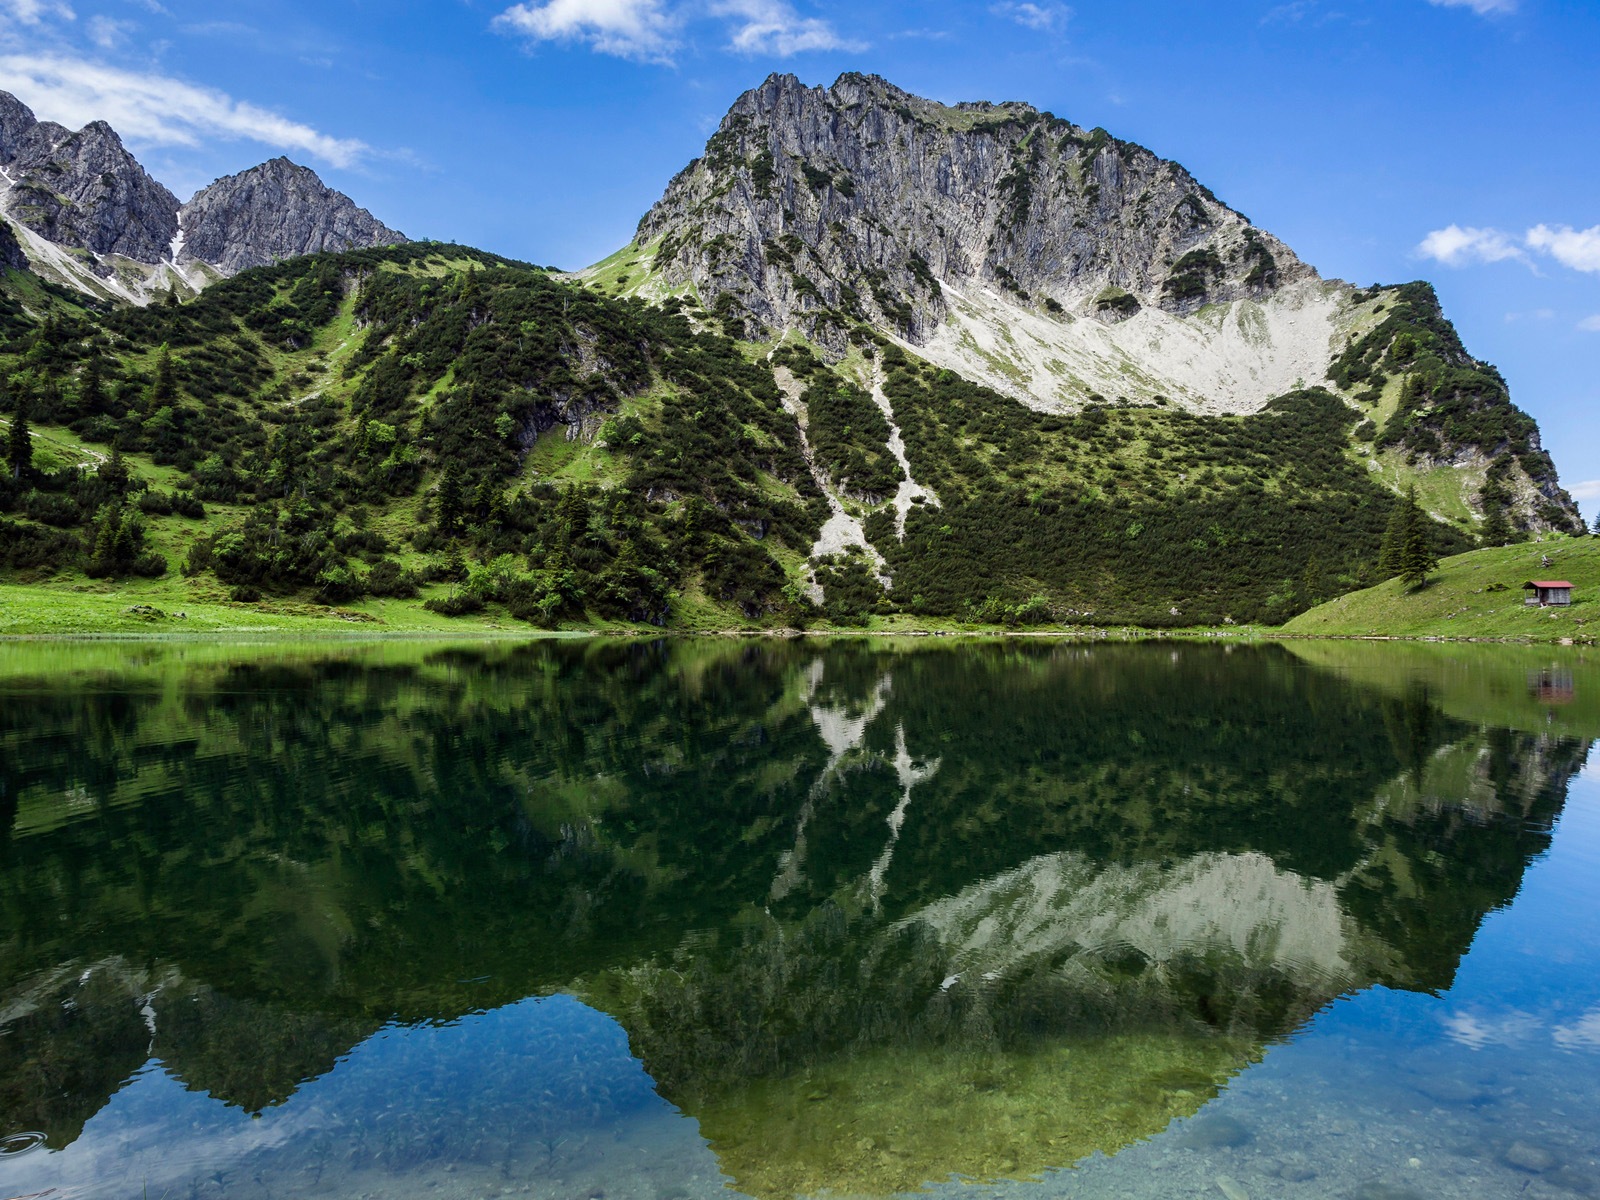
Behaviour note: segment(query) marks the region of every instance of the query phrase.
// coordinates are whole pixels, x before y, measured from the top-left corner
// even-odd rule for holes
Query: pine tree
[[[1504,504],[1486,505],[1485,517],[1481,532],[1481,541],[1484,546],[1503,546],[1511,540],[1512,531]]]
[[[25,406],[19,405],[12,418],[8,431],[6,460],[14,479],[21,480],[31,471],[33,460],[33,446]]]
[[[93,416],[104,414],[107,410],[107,398],[104,387],[101,361],[99,356],[91,357],[84,369],[80,382],[78,408],[84,415]]]
[[[1389,579],[1399,574],[1401,557],[1409,515],[1409,510],[1412,506],[1411,493],[1405,498],[1398,498],[1393,502],[1389,519],[1380,546],[1378,561],[1378,574],[1381,579]]]
[[[1398,572],[1402,582],[1414,589],[1422,587],[1427,581],[1428,574],[1438,569],[1438,561],[1429,544],[1427,517],[1415,503],[1415,490],[1413,486],[1408,492],[1406,503],[1407,512],[1399,556]]]
[[[452,535],[460,531],[464,510],[461,477],[453,465],[446,470],[439,486],[436,507],[436,526],[443,534]]]
[[[177,392],[171,356],[169,347],[163,346],[157,359],[155,379],[150,395],[150,408],[154,409],[170,403],[176,396]]]

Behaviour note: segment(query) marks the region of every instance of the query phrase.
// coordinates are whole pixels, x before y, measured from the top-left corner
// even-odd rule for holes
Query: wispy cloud
[[[670,64],[683,45],[688,27],[695,21],[721,22],[728,51],[746,55],[784,58],[810,51],[864,49],[864,44],[842,36],[826,20],[801,15],[788,0],[690,0],[674,4],[664,0],[539,0],[515,5],[495,17],[494,28],[538,42],[562,42],[584,45],[596,52],[637,61]]]
[[[495,18],[495,27],[538,41],[574,42],[586,45],[598,52],[639,61],[669,62],[677,46],[681,19],[659,0],[547,0],[543,3],[519,3]]]
[[[8,20],[25,25],[37,26],[45,19],[51,17],[67,20],[75,19],[75,11],[63,0],[0,0],[0,23]]]
[[[156,74],[134,72],[86,60],[56,55],[0,54],[0,74],[9,89],[42,116],[75,128],[101,118],[130,140],[152,145],[196,146],[208,138],[252,140],[282,150],[302,152],[338,167],[348,167],[372,153],[371,148],[359,140],[336,138],[264,108],[234,99],[223,92]]]
[[[779,0],[720,0],[711,7],[711,15],[731,20],[729,48],[741,54],[786,57],[809,51],[832,50],[861,50],[864,44],[841,37],[829,23],[820,19],[803,17],[790,5]]]
[[[1569,226],[1552,226],[1541,224],[1527,232],[1526,241],[1530,248],[1549,255],[1563,265],[1575,270],[1591,273],[1600,272],[1600,224],[1585,230],[1576,230]]]
[[[1587,273],[1600,273],[1600,225],[1581,230],[1565,225],[1539,224],[1520,236],[1496,229],[1453,225],[1429,233],[1416,248],[1416,254],[1451,267],[1515,260],[1534,266],[1534,255],[1547,257],[1568,268]]]
[[[1578,327],[1581,331],[1600,333],[1600,314],[1596,314],[1585,318],[1578,323]]]
[[[1600,500],[1600,480],[1591,480],[1567,485],[1566,490],[1576,500]],[[1593,1029],[1591,1045],[1600,1046],[1600,1009],[1588,1016],[1583,1023]]]
[[[1476,263],[1491,263],[1514,259],[1526,261],[1527,256],[1521,247],[1507,234],[1495,229],[1466,227],[1453,224],[1445,228],[1430,232],[1416,248],[1418,254],[1452,267],[1460,267]]]
[[[1519,6],[1519,0],[1428,0],[1433,6],[1467,8],[1482,16],[1491,16],[1506,15],[1516,12]]]
[[[88,33],[92,42],[103,49],[113,49],[121,44],[136,27],[134,22],[116,19],[102,15],[97,15],[90,18],[87,24]]]
[[[1072,15],[1072,10],[1063,4],[1055,3],[1036,3],[1025,0],[1006,0],[991,5],[990,12],[994,15],[1006,18],[1026,27],[1041,32],[1058,32],[1065,28]]]

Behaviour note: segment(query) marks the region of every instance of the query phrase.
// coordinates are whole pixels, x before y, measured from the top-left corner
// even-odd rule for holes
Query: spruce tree
[[[33,454],[32,436],[29,429],[26,408],[20,403],[12,418],[8,431],[6,460],[13,478],[20,481],[32,470]]]
[[[1391,579],[1400,573],[1400,563],[1410,509],[1413,505],[1410,499],[1412,492],[1406,497],[1397,499],[1393,502],[1389,519],[1380,546],[1378,561],[1378,574],[1381,579]]]
[[[163,345],[157,359],[155,378],[150,395],[150,409],[154,409],[171,402],[176,396],[176,386],[172,360],[169,348]]]
[[[1512,532],[1505,506],[1499,503],[1486,504],[1486,511],[1481,533],[1481,543],[1485,546],[1503,546],[1511,540]]]
[[[1398,572],[1402,582],[1412,589],[1420,588],[1426,583],[1428,574],[1438,569],[1438,561],[1429,544],[1427,517],[1415,502],[1415,487],[1409,489],[1405,505],[1407,512],[1399,556]]]
[[[435,510],[436,526],[442,534],[453,535],[459,532],[464,514],[464,504],[460,474],[455,466],[451,465],[446,470],[439,486]]]

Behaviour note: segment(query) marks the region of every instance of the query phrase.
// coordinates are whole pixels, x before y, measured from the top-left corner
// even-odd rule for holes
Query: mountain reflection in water
[[[0,1134],[37,1129],[59,1153],[143,1070],[252,1113],[299,1104],[297,1093],[368,1042],[562,993],[614,1018],[659,1094],[696,1120],[734,1186],[753,1195],[893,1192],[952,1177],[1019,1178],[1120,1148],[1198,1110],[1236,1073],[1340,994],[1370,987],[1445,990],[1484,915],[1514,897],[1588,751],[1583,664],[1504,662],[1506,708],[1485,719],[1482,686],[1453,697],[1450,662],[1187,646],[760,642],[548,642],[468,648],[3,647],[0,666]],[[548,1114],[539,1096],[500,1096],[495,1127],[426,1152],[385,1143],[358,1112],[332,1155],[351,1166],[459,1155],[537,1177]],[[601,1125],[631,1091],[625,1070],[614,1087],[579,1087]]]

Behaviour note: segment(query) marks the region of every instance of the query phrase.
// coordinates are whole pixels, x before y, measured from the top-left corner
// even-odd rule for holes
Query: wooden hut
[[[1528,581],[1523,584],[1523,589],[1534,594],[1525,602],[1531,606],[1569,606],[1572,602],[1573,584],[1565,581]]]

